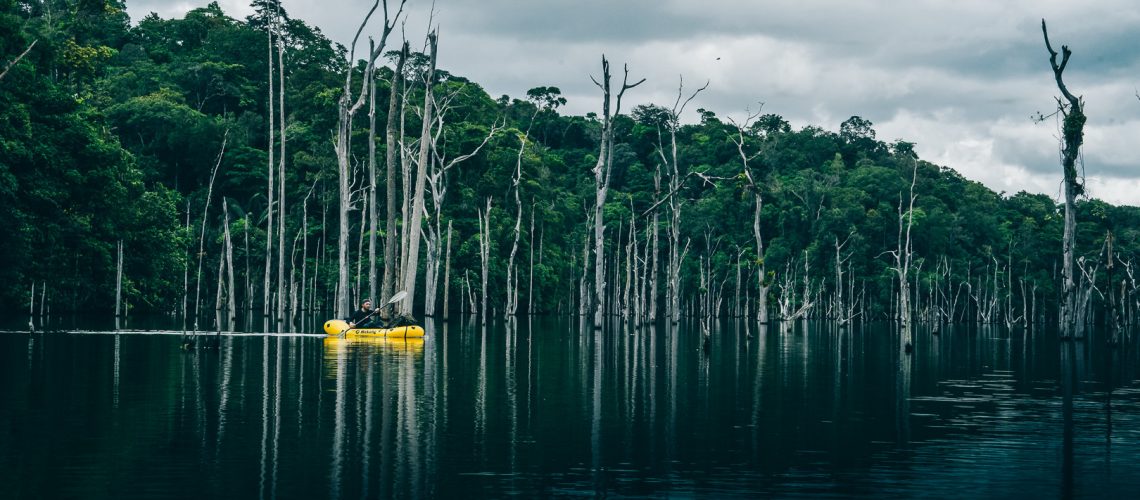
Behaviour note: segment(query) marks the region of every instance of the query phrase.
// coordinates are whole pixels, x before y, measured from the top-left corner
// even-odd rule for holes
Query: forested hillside
[[[781,116],[758,113],[738,123],[701,108],[699,93],[683,111],[672,102],[624,109],[608,123],[598,94],[598,114],[564,116],[560,91],[539,81],[526,96],[491,96],[477,83],[434,67],[433,55],[416,39],[402,66],[397,30],[370,73],[363,37],[349,66],[349,51],[268,0],[255,2],[258,13],[247,20],[231,18],[213,2],[178,19],[144,18],[132,27],[122,1],[0,1],[0,164],[0,307],[26,311],[33,293],[55,311],[111,310],[115,303],[119,243],[123,250],[122,297],[132,310],[194,315],[234,297],[237,309],[291,316],[302,310],[335,311],[339,242],[347,242],[350,300],[370,295],[369,254],[382,272],[400,265],[382,261],[390,206],[403,242],[410,230],[417,169],[426,169],[422,256],[413,267],[423,284],[414,288],[416,314],[477,309],[484,298],[494,312],[578,314],[594,289],[595,167],[612,164],[604,210],[606,298],[609,314],[661,318],[676,287],[680,314],[756,317],[761,289],[771,318],[889,319],[896,312],[899,283],[895,257],[910,222],[914,257],[909,276],[915,318],[1010,323],[1056,318],[1063,217],[1054,198],[1043,194],[999,193],[915,156],[913,143],[880,141],[871,122],[853,115],[837,132],[809,126],[796,130]],[[1140,246],[1140,210],[1083,198],[1078,204],[1079,295],[1099,310],[1111,290],[1134,312],[1136,286],[1131,269]],[[352,119],[348,140],[349,232],[339,230],[338,107],[350,68],[353,100],[371,75],[375,86]],[[1114,233],[1114,284],[1109,286],[1105,240]],[[423,127],[426,81],[431,87],[432,119]],[[612,125],[613,146],[602,149],[605,124]],[[397,137],[385,140],[391,109]],[[581,75],[601,77],[600,67],[583,67]],[[394,143],[394,170],[389,178],[387,154]]]

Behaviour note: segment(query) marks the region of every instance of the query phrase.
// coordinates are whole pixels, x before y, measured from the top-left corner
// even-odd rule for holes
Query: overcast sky
[[[837,132],[840,123],[855,114],[873,122],[879,139],[915,141],[920,156],[1008,194],[1023,190],[1059,197],[1058,123],[1052,119],[1036,124],[1030,116],[1055,110],[1056,89],[1039,25],[1045,17],[1055,50],[1067,43],[1074,51],[1064,77],[1070,90],[1086,99],[1085,168],[1089,195],[1117,204],[1140,205],[1140,53],[1140,7],[1132,0],[1059,1],[1049,0],[826,0],[436,0],[436,23],[440,26],[439,67],[481,84],[493,98],[503,94],[521,98],[535,86],[558,86],[568,99],[565,113],[600,112],[601,96],[588,75],[600,76],[600,55],[605,54],[619,75],[621,64],[628,64],[631,78],[648,80],[625,95],[625,110],[641,103],[672,104],[682,75],[688,90],[710,82],[681,118],[694,121],[697,107],[739,120],[763,103],[763,111],[782,115],[796,128],[812,124]],[[330,38],[347,45],[372,0],[282,0],[289,14],[321,29]],[[151,11],[169,19],[207,1],[127,0],[128,11],[136,21]],[[428,1],[408,0],[406,31],[414,46],[421,46],[431,5]],[[218,1],[231,17],[242,18],[252,12],[246,0]],[[378,33],[380,22],[374,21],[367,32]]]

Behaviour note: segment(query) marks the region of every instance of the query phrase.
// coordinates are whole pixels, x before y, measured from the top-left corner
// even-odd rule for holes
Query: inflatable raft
[[[343,320],[336,319],[327,321],[324,325],[324,331],[329,335],[343,335],[348,338],[377,338],[381,337],[386,338],[420,338],[424,337],[424,329],[418,325],[399,326],[390,328],[350,328],[347,322]]]

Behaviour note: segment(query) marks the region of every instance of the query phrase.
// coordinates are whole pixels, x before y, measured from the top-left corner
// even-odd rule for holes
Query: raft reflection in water
[[[404,338],[396,337],[348,335],[346,336],[329,336],[324,339],[326,354],[334,354],[339,350],[359,350],[363,348],[371,351],[407,355],[417,355],[422,356],[424,349],[425,337],[412,337]]]

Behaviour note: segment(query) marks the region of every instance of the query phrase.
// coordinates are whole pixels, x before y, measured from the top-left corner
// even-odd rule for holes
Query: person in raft
[[[372,308],[372,304],[371,301],[366,299],[362,303],[360,309],[354,311],[350,318],[348,320],[350,328],[367,328],[371,327],[375,324],[377,319]]]

